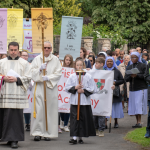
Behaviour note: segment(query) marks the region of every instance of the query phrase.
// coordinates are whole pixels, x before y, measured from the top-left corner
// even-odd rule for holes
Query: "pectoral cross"
[[[39,21],[41,23],[41,27],[40,25],[42,32],[42,45],[43,59],[43,63],[45,63],[44,50],[44,33],[45,23],[47,20],[51,20],[54,18],[44,18],[43,11],[40,15],[40,18],[36,19],[33,19],[33,21]],[[45,110],[45,115],[46,127],[46,131],[48,131],[47,116],[47,107],[46,92],[46,81],[44,81],[44,96]],[[43,75],[45,76],[45,68],[43,71]]]

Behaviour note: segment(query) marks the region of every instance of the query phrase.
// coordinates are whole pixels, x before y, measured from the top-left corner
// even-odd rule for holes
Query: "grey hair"
[[[127,56],[131,59],[130,55],[126,54],[125,54],[123,58],[124,61],[125,57],[127,57]]]
[[[44,41],[44,44],[47,43],[51,45],[51,48],[52,46],[51,42],[47,41]]]

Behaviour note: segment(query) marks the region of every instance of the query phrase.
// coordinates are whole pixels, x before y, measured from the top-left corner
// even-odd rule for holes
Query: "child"
[[[70,100],[71,107],[70,112],[70,136],[74,137],[68,143],[77,144],[77,136],[78,138],[79,136],[79,141],[78,141],[80,144],[84,144],[83,143],[82,137],[96,136],[93,119],[92,111],[91,106],[91,102],[90,95],[95,92],[96,92],[97,88],[93,78],[92,79],[91,75],[85,72],[84,71],[81,75],[81,84],[79,84],[79,73],[75,73],[71,75],[70,76],[66,83],[65,90],[70,93],[71,93]],[[75,69],[78,70],[83,70],[84,62],[82,58],[80,57],[78,57],[75,62]],[[80,107],[79,120],[77,120],[77,115],[78,97],[78,93],[80,93]]]
[[[67,127],[70,115],[70,113],[60,113],[61,121],[62,119],[60,126],[60,128],[64,130],[65,132],[69,132],[68,125]],[[64,58],[63,65],[63,67],[66,67],[73,68],[73,57],[71,55],[67,54]]]
[[[94,116],[93,118],[94,120],[96,132],[96,135],[100,136],[98,137],[103,137],[104,136],[105,122],[105,118],[107,117],[103,116]],[[103,58],[99,57],[96,59],[95,68],[97,70],[104,70],[103,67],[105,63],[105,60]],[[112,86],[112,89],[116,88],[114,87],[116,86]]]
[[[147,53],[143,53],[142,56],[142,57],[147,63],[148,64],[149,59],[149,55]]]

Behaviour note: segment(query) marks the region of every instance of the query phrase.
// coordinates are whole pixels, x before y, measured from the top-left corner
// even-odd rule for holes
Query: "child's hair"
[[[105,59],[101,57],[98,57],[95,62],[102,63],[103,63],[104,66],[105,63]]]
[[[95,54],[92,50],[92,52],[89,52],[89,56],[93,55],[95,58]]]
[[[107,50],[106,52],[108,56],[112,56],[112,51],[111,50]]]
[[[87,68],[85,67],[85,63],[83,59],[81,57],[77,57],[74,64],[74,68],[76,69],[76,64],[79,60],[80,61],[83,63],[83,69]]]
[[[82,50],[84,54],[83,57],[86,58],[87,52],[87,50],[83,47],[79,48]]]
[[[65,55],[63,63],[63,67],[67,67],[65,63],[65,60],[68,56],[70,58],[71,62],[69,66],[71,68],[73,68],[74,64],[73,66],[73,58],[70,54],[66,54],[68,55]]]

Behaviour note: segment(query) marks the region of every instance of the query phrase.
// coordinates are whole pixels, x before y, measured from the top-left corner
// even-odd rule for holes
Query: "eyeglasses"
[[[46,49],[51,49],[53,47],[44,47],[44,49],[48,48]]]
[[[20,56],[27,57],[28,57],[28,55],[22,55]]]
[[[131,59],[137,59],[137,57],[131,57]]]

